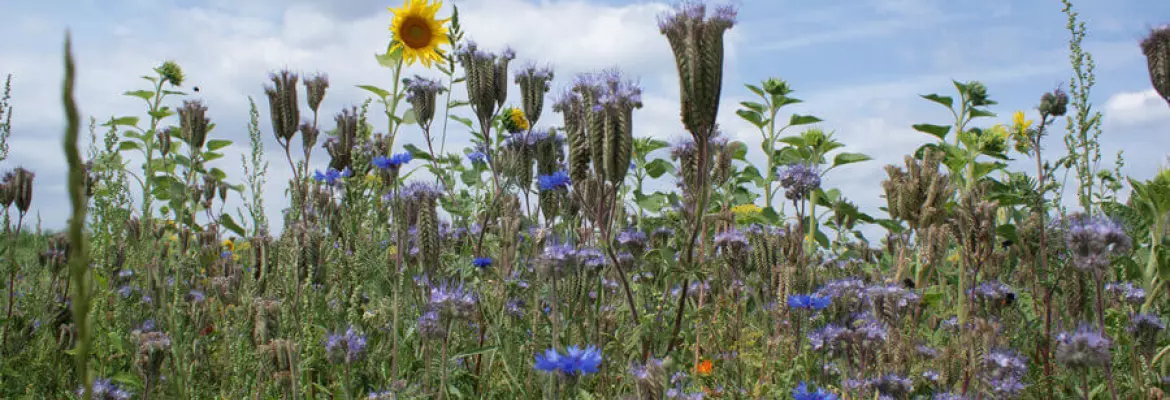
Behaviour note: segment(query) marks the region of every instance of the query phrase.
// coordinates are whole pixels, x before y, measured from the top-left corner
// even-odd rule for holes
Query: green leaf
[[[749,110],[762,114],[766,112],[767,108],[762,104],[754,102],[745,101],[740,103],[743,106]]]
[[[481,172],[474,169],[463,171],[461,175],[461,179],[464,184],[468,186],[473,186],[480,182]]]
[[[807,146],[808,144],[805,138],[799,135],[790,136],[784,137],[777,139],[779,142],[799,147]]]
[[[674,173],[675,167],[671,163],[664,159],[655,159],[647,164],[644,168],[649,176],[656,179],[668,172]]]
[[[136,150],[140,150],[142,149],[141,145],[137,142],[129,141],[123,141],[119,143],[119,151]]]
[[[758,128],[761,128],[768,123],[763,119],[763,117],[760,113],[749,110],[737,110],[736,114],[742,118]]]
[[[474,349],[456,354],[450,357],[450,360],[453,361],[463,358],[469,357],[475,355],[484,354],[488,353],[493,352],[497,349],[497,346],[487,346],[475,349]]]
[[[208,151],[210,152],[205,152],[201,153],[202,155],[202,160],[206,162],[207,162],[222,158],[224,156],[222,153],[214,152]]]
[[[106,127],[117,126],[134,126],[136,127],[139,121],[139,117],[133,116],[125,116],[123,117],[113,118],[109,121],[100,126]]]
[[[793,114],[790,119],[789,125],[795,126],[815,123],[823,121],[821,119],[814,116],[809,115],[805,115]]]
[[[763,90],[757,86],[750,84],[745,84],[745,87],[762,98],[764,98],[765,94]]]
[[[969,111],[970,118],[989,117],[996,117],[995,113],[985,110],[977,108],[974,108]]]
[[[945,106],[948,108],[953,108],[953,98],[946,96],[941,96],[937,94],[920,95],[923,98],[931,101]]]
[[[469,118],[459,116],[455,115],[450,115],[449,117],[454,120],[464,125],[470,129],[474,128],[473,127],[473,121]]]
[[[222,213],[219,219],[220,224],[229,230],[241,237],[246,236],[245,231],[242,227],[235,222],[231,215],[227,213]]]
[[[837,154],[834,158],[833,165],[831,166],[835,167],[848,164],[872,160],[872,157],[864,154],[858,153],[843,152]]]
[[[176,113],[168,108],[163,107],[158,110],[148,112],[148,115],[156,119],[161,120],[171,116],[176,115]]]
[[[647,211],[658,214],[665,205],[667,200],[666,196],[658,192],[656,192],[649,195],[644,195],[640,193],[635,193],[635,203]]]
[[[149,101],[155,96],[154,92],[147,90],[138,90],[134,91],[128,91],[123,94],[127,96],[137,97],[147,101]]]
[[[363,89],[372,93],[376,95],[381,99],[385,99],[390,97],[391,93],[383,89],[370,85],[359,85],[356,87]]]
[[[214,176],[217,180],[221,181],[225,180],[227,176],[225,172],[218,168],[212,168],[209,172],[210,175]]]
[[[206,143],[206,146],[209,151],[213,151],[218,150],[231,145],[233,141],[227,140],[220,139],[216,140],[211,140]]]
[[[431,155],[427,152],[422,150],[416,146],[412,144],[404,144],[404,149],[411,153],[414,158],[423,159],[428,161],[432,159]]]
[[[951,126],[936,125],[930,124],[915,124],[912,128],[920,132],[926,133],[936,137],[941,140],[945,140],[946,135],[948,134],[951,129]]]

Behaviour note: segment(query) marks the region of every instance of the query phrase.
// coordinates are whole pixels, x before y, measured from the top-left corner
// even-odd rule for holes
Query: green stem
[[[72,297],[74,322],[78,340],[75,350],[76,372],[82,381],[84,389],[82,399],[92,398],[92,382],[89,378],[88,364],[90,345],[88,318],[90,302],[86,279],[86,273],[89,267],[89,259],[83,231],[86,217],[84,169],[80,156],[78,141],[80,127],[78,107],[73,96],[75,81],[75,70],[71,47],[71,36],[67,31],[64,51],[65,75],[62,96],[68,123],[63,145],[68,163],[69,191],[73,211],[69,226],[70,275],[74,292]]]

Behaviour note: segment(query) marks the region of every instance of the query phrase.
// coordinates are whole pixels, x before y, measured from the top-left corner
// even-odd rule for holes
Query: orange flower
[[[695,365],[695,370],[697,374],[706,376],[711,374],[713,369],[713,362],[710,360],[702,360]]]

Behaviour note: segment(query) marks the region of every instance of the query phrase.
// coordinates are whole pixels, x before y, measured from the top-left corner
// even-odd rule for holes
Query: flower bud
[[[325,95],[326,90],[329,85],[328,77],[324,74],[319,74],[305,79],[303,83],[306,89],[308,103],[311,110],[317,112],[322,101]]]
[[[12,173],[12,178],[11,182],[6,182],[10,194],[17,208],[22,214],[27,213],[31,205],[33,193],[33,182],[35,174],[28,170],[18,166]]]
[[[201,149],[205,142],[210,122],[206,115],[207,107],[203,105],[200,101],[185,101],[183,107],[179,109],[180,127],[184,140],[194,149]]]
[[[298,75],[287,70],[283,70],[278,74],[274,73],[269,76],[274,86],[265,86],[265,93],[269,99],[271,116],[274,134],[279,144],[287,148],[290,141],[297,131],[300,119],[296,87]]]
[[[1042,115],[1046,117],[1049,116],[1057,117],[1065,115],[1067,112],[1067,106],[1069,98],[1062,90],[1058,89],[1053,92],[1046,93],[1042,96],[1039,108]]]

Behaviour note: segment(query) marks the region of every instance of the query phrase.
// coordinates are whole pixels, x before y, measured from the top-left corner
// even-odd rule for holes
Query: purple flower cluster
[[[1057,361],[1073,368],[1088,368],[1106,365],[1110,359],[1111,340],[1100,332],[1088,325],[1083,325],[1073,332],[1061,332],[1055,339],[1057,343],[1055,354]]]
[[[99,379],[93,381],[91,391],[92,399],[97,400],[129,400],[131,397],[131,393],[112,383],[110,379]],[[77,391],[78,396],[84,396],[84,387],[80,387]]]
[[[1065,235],[1068,247],[1071,253],[1074,267],[1084,272],[1092,273],[1096,276],[1102,276],[1108,269],[1113,256],[1129,251],[1132,246],[1131,239],[1120,224],[1114,220],[1100,217],[1090,217],[1083,214],[1074,214],[1069,217],[1069,224]]]
[[[591,344],[583,348],[576,346],[569,346],[563,354],[552,348],[548,349],[543,353],[535,355],[535,369],[546,372],[557,372],[571,376],[577,376],[597,373],[602,360],[601,350]]]
[[[365,354],[367,346],[367,340],[365,336],[356,331],[354,327],[350,326],[344,332],[328,334],[325,340],[325,350],[331,362],[340,364],[341,363],[350,364],[363,358]]]
[[[472,264],[476,267],[482,269],[490,267],[493,263],[493,259],[489,257],[477,257],[473,259]]]
[[[778,173],[778,177],[782,186],[786,189],[785,196],[791,200],[801,200],[805,199],[814,191],[820,187],[821,181],[821,177],[815,166],[799,163],[795,163],[784,168]]]
[[[1013,398],[1026,387],[1022,381],[1027,372],[1027,364],[1025,360],[1012,350],[998,349],[992,351],[984,357],[983,363],[982,378],[990,393],[994,394],[996,398]]]
[[[1110,283],[1105,285],[1105,291],[1110,294],[1120,299],[1126,303],[1136,306],[1141,305],[1145,302],[1146,296],[1145,290],[1131,282],[1118,282],[1116,283]]]
[[[464,318],[470,316],[474,312],[477,301],[477,297],[470,291],[464,288],[462,284],[457,285],[445,282],[439,285],[431,287],[427,306],[430,311],[434,311],[445,317],[449,317]]]

